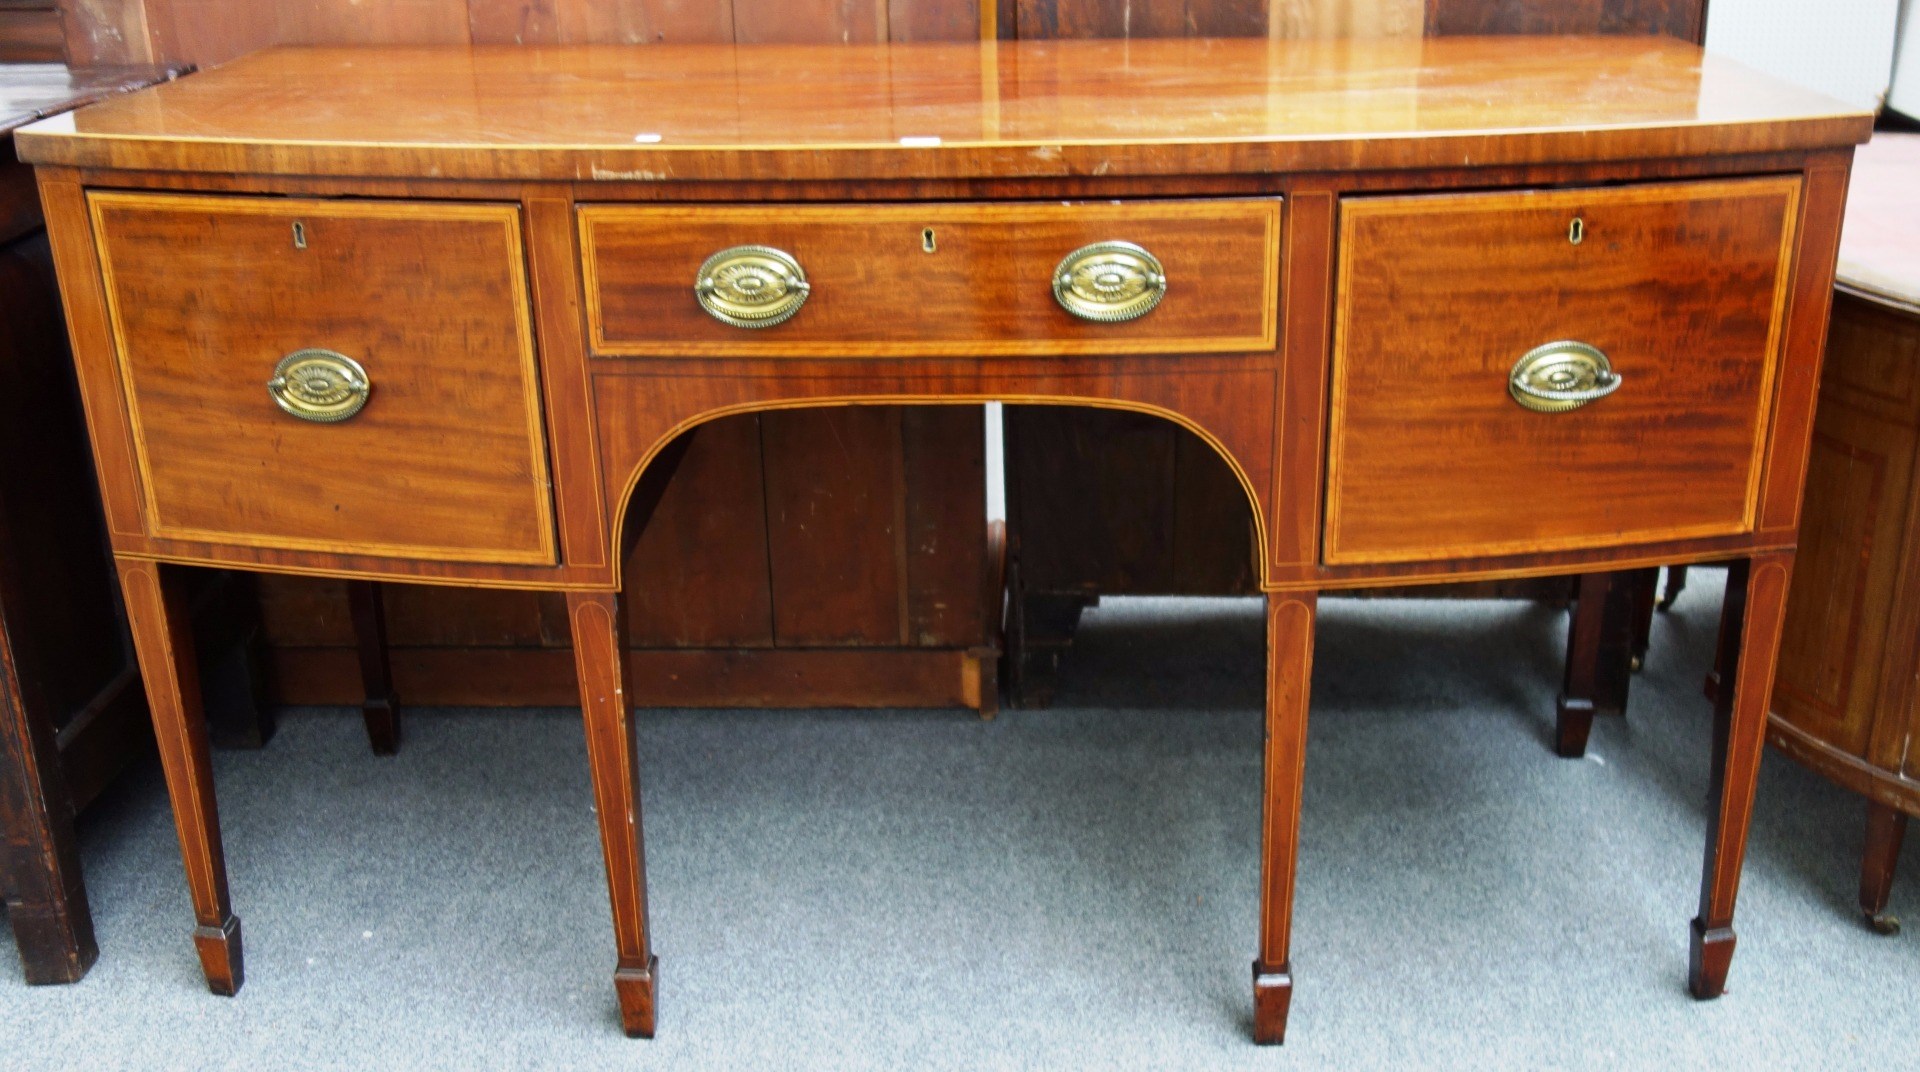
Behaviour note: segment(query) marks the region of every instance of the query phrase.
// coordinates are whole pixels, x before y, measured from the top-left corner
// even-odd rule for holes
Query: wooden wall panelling
[[[729,42],[734,39],[733,5],[710,0],[468,0],[470,34],[475,44],[589,44],[704,43]]]
[[[1127,3],[1113,3],[1108,0],[1020,0],[1017,11],[1017,36],[1024,39],[1103,37],[1140,38],[1203,36],[1247,37],[1269,34],[1268,0],[1133,0]]]
[[[221,62],[272,43],[474,43],[478,44],[967,40],[979,35],[1005,38],[1202,36],[1357,37],[1498,33],[1662,33],[1699,42],[1704,32],[1705,0],[1560,0],[1546,4],[1514,0],[1134,0],[1125,4],[1104,0],[288,0],[59,0],[65,50],[75,63]],[[0,0],[0,23],[38,18],[56,0]],[[49,31],[38,21],[32,31],[45,38]]]
[[[1174,500],[1171,511],[1172,536],[1172,584],[1175,591],[1253,594],[1260,588],[1254,525],[1247,509],[1245,492],[1214,450],[1191,434],[1177,429],[1174,438]]]
[[[0,0],[0,62],[62,62],[65,58],[64,35],[59,11],[52,0]]]
[[[888,0],[888,38],[896,42],[919,41],[960,41],[978,39],[981,34],[982,3],[990,10],[993,0],[981,0],[980,4],[972,0]]]
[[[1022,582],[1029,592],[1167,592],[1173,588],[1174,535],[1173,502],[1178,475],[1175,442],[1182,429],[1160,418],[1129,412],[1008,405],[1003,416],[1007,447],[1009,531],[1016,536]]]
[[[1273,0],[1269,20],[1269,36],[1281,39],[1346,37],[1417,37],[1422,35],[1425,14],[1424,0]]]
[[[764,648],[773,646],[773,595],[768,562],[768,541],[760,416],[751,414],[717,420],[699,430],[625,564],[628,644],[636,648],[695,646]]]
[[[855,43],[887,40],[888,0],[732,0],[735,40],[739,44],[768,43]]]
[[[761,417],[775,640],[780,646],[831,646],[863,643],[897,645],[906,643],[905,475],[901,465],[901,407],[851,407],[779,411]]]
[[[1557,0],[1551,4],[1533,0],[1426,0],[1426,33],[1432,36],[1486,34],[1613,34],[1656,33],[1696,42],[1704,40],[1707,0]]]
[[[989,610],[997,611],[998,587],[989,589],[994,605],[967,596],[982,589],[982,579],[998,565],[987,559],[989,546],[985,497],[985,435],[983,410],[976,406],[917,406],[903,408],[900,428],[906,589],[903,635],[906,644],[923,647],[976,646],[990,633]]]
[[[279,44],[466,44],[472,41],[468,0],[383,0],[357,3],[350,0],[284,0],[272,5],[277,11]],[[177,6],[183,0],[171,0]]]

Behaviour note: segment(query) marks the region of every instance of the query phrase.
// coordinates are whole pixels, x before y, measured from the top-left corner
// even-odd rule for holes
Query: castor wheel
[[[1901,929],[1900,919],[1892,914],[1884,913],[1868,914],[1866,920],[1870,928],[1880,935],[1897,935]]]

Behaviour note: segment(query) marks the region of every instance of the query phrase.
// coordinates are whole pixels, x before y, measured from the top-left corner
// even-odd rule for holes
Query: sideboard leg
[[[1284,1041],[1292,988],[1289,949],[1317,598],[1314,592],[1285,592],[1266,595],[1268,662],[1265,725],[1259,957],[1253,964],[1254,1036],[1257,1043],[1276,1044]]]
[[[1881,934],[1894,934],[1900,931],[1900,920],[1886,911],[1907,825],[1907,815],[1898,809],[1871,799],[1867,806],[1867,822],[1860,883],[1859,904],[1870,927]]]
[[[346,582],[363,686],[363,717],[371,749],[377,755],[396,754],[399,738],[398,705],[392,684],[382,588],[378,582],[356,580]]]
[[[651,1038],[654,1034],[658,964],[649,944],[641,807],[635,728],[624,682],[622,610],[618,593],[568,593],[568,602],[591,772],[605,860],[618,952],[615,980],[624,1030],[631,1037]]]
[[[146,691],[197,922],[193,937],[209,988],[216,994],[234,995],[244,982],[240,922],[231,909],[191,627],[191,608],[177,569],[139,560],[117,560],[128,620]]]
[[[1699,914],[1692,922],[1689,988],[1696,998],[1710,999],[1722,994],[1736,942],[1732,921],[1764,743],[1775,667],[1782,632],[1792,555],[1780,554],[1739,561],[1730,566],[1715,669],[1720,683],[1715,702],[1712,754],[1712,797],[1718,802],[1709,819]]]

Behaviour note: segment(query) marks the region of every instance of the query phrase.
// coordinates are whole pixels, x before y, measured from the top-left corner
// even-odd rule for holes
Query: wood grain
[[[1559,0],[1553,3],[1531,3],[1524,0],[1426,0],[1426,32],[1430,35],[1483,34],[1661,33],[1693,43],[1704,41],[1707,0]]]
[[[1292,989],[1290,954],[1291,915],[1298,858],[1298,843],[1317,602],[1314,593],[1286,593],[1267,596],[1267,692],[1264,731],[1259,954],[1254,963],[1254,1041],[1275,1044],[1284,1042]]]
[[[950,205],[587,207],[579,213],[592,347],[597,355],[858,356],[968,355],[1244,351],[1274,344],[1279,204],[1273,200],[1178,202]],[[745,329],[719,322],[698,305],[692,285],[708,256],[740,245],[772,246],[797,258],[812,289],[793,319],[770,328]],[[1167,294],[1151,313],[1122,323],[1095,323],[1075,318],[1058,305],[1051,290],[1055,267],[1070,253],[1092,243],[1117,240],[1139,244],[1160,259],[1168,276]],[[929,229],[935,249],[924,248]]]
[[[513,207],[270,201],[99,193],[91,202],[146,496],[146,527],[160,537],[323,550],[350,549],[404,557],[550,563],[557,560],[518,220]],[[263,386],[281,355],[309,346],[344,352],[367,366],[374,393],[365,411],[338,425],[312,424],[279,412]],[[291,237],[295,222],[309,235],[304,250]],[[444,348],[446,337],[464,341],[459,351]]]
[[[193,936],[207,984],[214,993],[230,996],[237,992],[244,978],[239,919],[232,913],[196,664],[194,656],[190,609],[174,568],[143,562],[120,561],[118,568],[128,619],[146,688],[197,923]]]
[[[634,721],[625,685],[621,623],[624,617],[615,594],[570,594],[568,600],[588,752],[619,955],[615,978],[623,1026],[629,1037],[652,1037],[655,1025],[658,962],[650,950],[641,805]]]
[[[1666,33],[1698,44],[1703,37],[1705,0],[1559,0],[1546,4],[1498,0],[1154,0],[1123,5],[1090,0],[886,0],[884,14],[864,0],[782,7],[754,0],[465,0],[468,37],[475,44],[636,44],[660,42],[734,42],[736,21],[743,18],[756,41],[893,41],[1084,37],[1356,37],[1512,33]],[[65,50],[84,62],[177,61],[210,66],[278,41],[404,43],[428,31],[457,40],[459,4],[422,0],[309,0],[271,5],[232,0],[69,0],[65,20]],[[34,14],[54,8],[53,0],[27,0]],[[39,23],[31,23],[40,41],[48,31]],[[61,26],[54,25],[53,46],[60,47]]]
[[[865,642],[902,644],[907,640],[905,539],[900,406],[808,409],[766,413],[761,419],[775,641],[783,646],[833,646]]]
[[[1745,532],[1752,528],[1794,241],[1799,182],[1792,178],[1682,186],[1350,200],[1342,208],[1341,306],[1336,325],[1325,561],[1352,563],[1537,551]],[[1608,355],[1625,384],[1616,394],[1565,414],[1532,413],[1508,398],[1507,374],[1514,361],[1538,345],[1564,338],[1589,343]],[[1570,220],[1583,219],[1587,238],[1569,241]],[[1458,267],[1470,257],[1477,267],[1467,280]]]
[[[1768,711],[1792,565],[1791,553],[1738,561],[1730,569],[1716,665],[1717,680],[1722,683],[1715,700],[1710,797],[1717,803],[1709,817],[1699,912],[1692,923],[1689,988],[1696,998],[1718,997],[1724,990],[1736,939],[1732,923],[1768,719]]]
[[[1868,800],[1870,808],[1890,808],[1902,815],[1920,814],[1920,776],[1912,754],[1916,717],[1912,668],[1920,658],[1915,622],[1920,620],[1920,526],[1916,526],[1916,461],[1920,445],[1920,316],[1875,300],[1841,293],[1834,301],[1799,532],[1799,547],[1773,696],[1769,741],[1784,753]],[[1883,853],[1893,820],[1878,818]],[[1870,871],[1887,863],[1868,853],[1863,865]]]
[[[366,177],[668,181],[1241,174],[1645,159],[1849,146],[1868,137],[1871,118],[1667,38],[1490,38],[1288,42],[1242,39],[666,47],[635,55],[629,48],[389,49],[387,64],[361,64],[356,49],[277,49],[21,131],[18,146],[28,162],[146,170]],[[634,120],[633,100],[649,102],[644,124]]]

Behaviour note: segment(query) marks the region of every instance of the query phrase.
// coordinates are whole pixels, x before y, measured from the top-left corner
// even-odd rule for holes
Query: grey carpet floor
[[[290,710],[268,750],[215,756],[234,897],[245,927],[248,984],[230,1001],[205,994],[187,935],[191,913],[158,772],[140,771],[87,816],[82,837],[103,956],[79,986],[27,989],[10,957],[0,956],[0,1068],[36,1069],[912,1069],[1911,1068],[1920,1062],[1920,945],[1867,932],[1852,909],[1863,805],[1775,754],[1766,764],[1739,915],[1740,946],[1726,997],[1698,1004],[1684,993],[1686,943],[1703,842],[1708,715],[1701,691],[1720,595],[1709,572],[1659,621],[1629,719],[1600,722],[1587,760],[1561,761],[1547,751],[1565,615],[1528,604],[1333,600],[1322,605],[1296,909],[1295,996],[1288,1044],[1264,1050],[1247,1042],[1254,943],[1262,640],[1257,601],[1113,601],[1089,615],[1052,710],[1007,712],[988,724],[957,712],[645,712],[641,745],[657,951],[662,959],[660,1037],[648,1043],[621,1038],[611,996],[611,928],[575,711],[410,711],[400,757],[369,757],[354,711]],[[1920,904],[1919,849],[1900,873],[1895,906]]]

